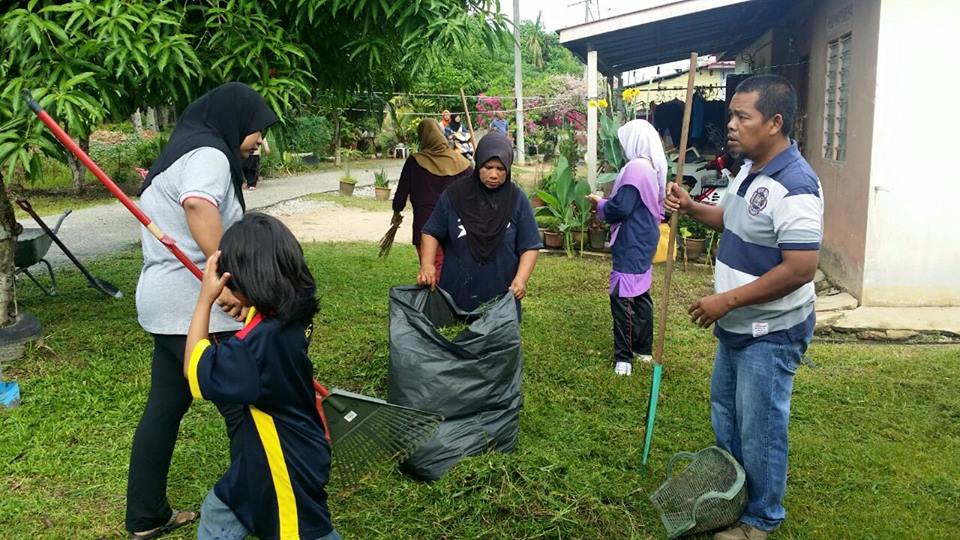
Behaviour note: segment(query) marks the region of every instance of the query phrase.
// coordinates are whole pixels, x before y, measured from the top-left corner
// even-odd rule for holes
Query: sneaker
[[[622,376],[632,376],[632,363],[626,362],[618,361],[615,366],[615,374]]]
[[[18,406],[20,403],[20,390],[18,385],[15,381],[7,382],[0,381],[0,407],[11,408]]]
[[[652,363],[653,359],[654,358],[650,355],[635,354],[634,357],[637,361],[644,363]]]
[[[713,535],[713,540],[766,540],[770,536],[768,532],[755,528],[742,522],[738,522],[737,524],[723,531],[717,533]]]

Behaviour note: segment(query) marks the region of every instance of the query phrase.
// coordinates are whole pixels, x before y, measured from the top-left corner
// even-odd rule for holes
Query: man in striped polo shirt
[[[741,82],[731,102],[728,129],[728,150],[745,158],[745,163],[718,208],[692,201],[684,189],[675,184],[669,184],[666,209],[687,215],[722,233],[715,271],[715,294],[700,299],[689,310],[692,320],[703,328],[712,325],[719,341],[711,380],[711,418],[718,445],[733,454],[747,472],[748,506],[736,526],[714,535],[714,540],[745,540],[764,539],[785,520],[785,510],[782,504],[786,486],[788,447],[788,426],[793,377],[812,337],[815,322],[813,278],[816,270],[822,231],[823,200],[819,180],[790,137],[797,106],[796,92],[786,78],[763,74]]]

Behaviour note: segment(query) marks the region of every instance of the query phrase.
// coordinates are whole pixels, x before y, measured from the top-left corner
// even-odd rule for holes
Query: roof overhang
[[[667,3],[654,7],[559,30],[559,41],[586,64],[588,51],[597,50],[598,70],[606,76],[615,76],[627,71],[684,59],[691,53],[727,55],[742,50],[770,28],[784,13],[790,4],[789,0],[682,0]]]

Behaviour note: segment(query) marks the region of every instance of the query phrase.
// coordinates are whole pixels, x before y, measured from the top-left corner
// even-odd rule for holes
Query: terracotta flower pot
[[[705,239],[699,238],[684,238],[683,240],[686,252],[687,261],[693,261],[698,259],[703,254],[705,245]]]
[[[382,201],[386,201],[390,199],[391,190],[389,187],[383,188],[385,187],[375,187],[375,199]]]
[[[352,196],[353,192],[355,188],[355,183],[347,183],[341,181],[339,184],[339,191],[341,195],[348,196]]]
[[[546,248],[551,249],[563,249],[563,235],[557,232],[545,231],[544,234],[544,244]]]

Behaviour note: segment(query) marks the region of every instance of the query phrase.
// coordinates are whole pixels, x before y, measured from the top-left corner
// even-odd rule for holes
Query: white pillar
[[[515,72],[515,91],[517,108],[516,113],[516,139],[517,163],[523,166],[525,160],[524,126],[523,103],[522,70],[522,56],[521,56],[519,27],[520,21],[519,4],[519,0],[513,0],[514,18],[514,28],[515,48],[514,52]]]
[[[587,153],[586,157],[588,182],[592,190],[596,189],[597,183],[597,150],[598,106],[596,105],[597,97],[597,51],[590,50],[587,56],[587,93],[588,103],[587,126]]]

